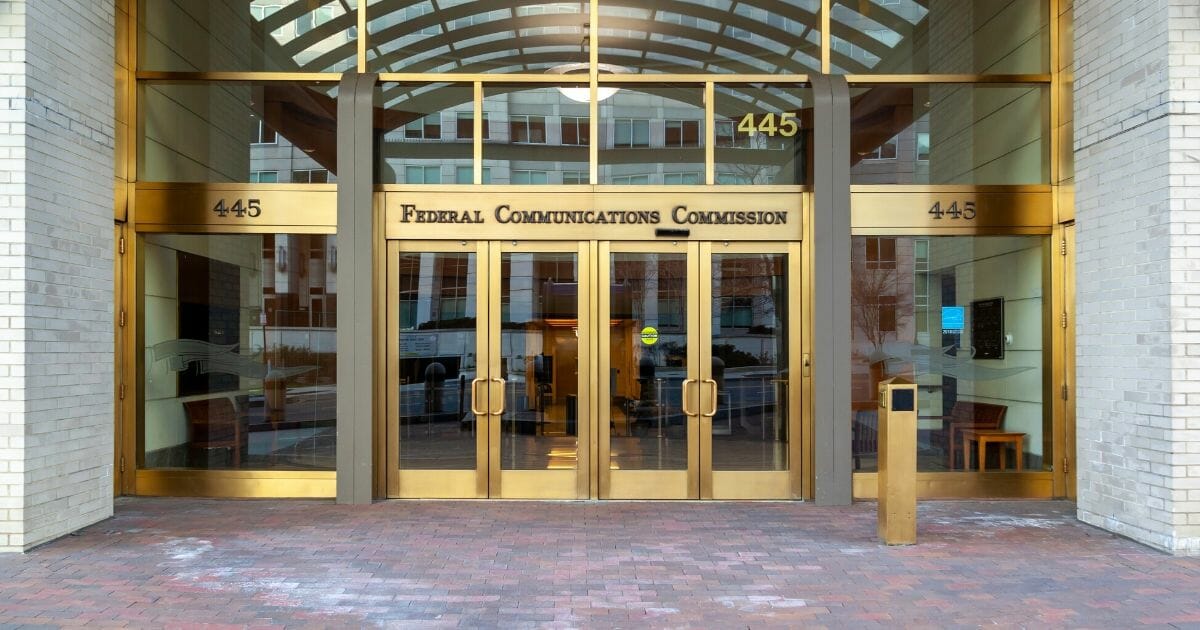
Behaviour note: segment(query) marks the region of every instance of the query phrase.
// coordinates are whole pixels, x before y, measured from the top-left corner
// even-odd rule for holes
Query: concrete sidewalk
[[[876,543],[874,503],[834,509],[791,503],[547,502],[389,502],[357,507],[310,501],[240,501],[119,498],[114,518],[24,555],[0,555],[0,626],[152,627],[209,624],[213,627],[690,627],[903,626],[958,627],[991,626],[1200,627],[1200,558],[1174,558],[1075,521],[1071,503],[1039,501],[931,502],[921,503],[918,546],[887,548]]]

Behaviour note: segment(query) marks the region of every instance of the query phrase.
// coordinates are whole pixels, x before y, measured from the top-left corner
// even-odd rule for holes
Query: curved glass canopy
[[[485,0],[226,0],[202,3],[179,0],[140,0],[140,70],[187,72],[229,71],[340,72],[357,67],[361,46],[366,70],[383,73],[528,74],[557,73],[589,63],[592,28],[596,29],[601,72],[644,74],[739,74],[796,75],[822,72],[822,56],[828,56],[827,72],[858,74],[1034,74],[1048,71],[1049,0],[952,0],[830,0],[827,33],[822,32],[821,0],[599,0],[597,15],[591,15],[591,2],[545,2]],[[359,33],[359,10],[365,11],[366,33]],[[212,37],[195,37],[196,32],[210,32]]]

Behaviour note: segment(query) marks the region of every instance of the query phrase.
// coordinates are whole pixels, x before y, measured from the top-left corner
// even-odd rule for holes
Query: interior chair
[[[183,402],[187,419],[187,427],[189,451],[204,449],[225,448],[230,449],[232,468],[240,468],[243,433],[241,422],[231,399],[227,397],[216,397]]]
[[[862,470],[861,458],[865,456],[876,458],[878,453],[878,416],[877,405],[872,401],[868,401],[870,405],[854,411],[854,417],[852,427],[852,444],[853,470]]]
[[[998,430],[1002,429],[1007,407],[999,404],[960,400],[956,401],[949,414],[943,417],[943,434],[947,436],[948,469],[957,469],[958,455],[962,451],[960,432],[964,430]],[[968,453],[962,453],[963,457],[962,465],[965,470]]]

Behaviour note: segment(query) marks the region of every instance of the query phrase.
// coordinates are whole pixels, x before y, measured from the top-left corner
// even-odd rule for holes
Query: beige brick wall
[[[1116,0],[1075,0],[1075,107],[1074,111],[1077,237],[1077,412],[1078,511],[1080,519],[1175,553],[1200,554],[1200,358],[1200,266],[1195,261],[1200,248],[1200,69],[1200,9],[1193,0],[1155,0],[1132,3]]]
[[[0,441],[0,550],[24,550],[111,515],[113,434],[112,247],[113,152],[113,4],[64,0],[11,1],[0,2],[0,85],[7,108],[0,115],[0,193],[0,309]]]

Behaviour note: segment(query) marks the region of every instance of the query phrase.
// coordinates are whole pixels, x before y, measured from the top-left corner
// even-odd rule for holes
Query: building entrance
[[[602,498],[791,498],[799,495],[798,477],[790,474],[800,460],[798,421],[801,383],[792,381],[800,347],[800,327],[783,325],[799,319],[799,243],[704,242],[600,243],[597,268],[599,301],[598,457],[599,493]]]
[[[389,246],[388,301],[388,448],[389,496],[411,497],[586,498],[589,494],[591,359],[590,355],[592,252],[589,242],[393,241]]]
[[[799,459],[799,383],[792,383],[800,332],[783,325],[798,308],[799,243],[668,242],[662,243],[471,241],[392,241],[388,256],[388,401],[389,495],[400,497],[583,498],[789,498],[799,494],[798,475],[791,474]]]
[[[801,495],[801,383],[802,345],[801,246],[800,242],[532,240],[390,240],[386,248],[387,494],[392,497],[517,498],[795,498]]]

